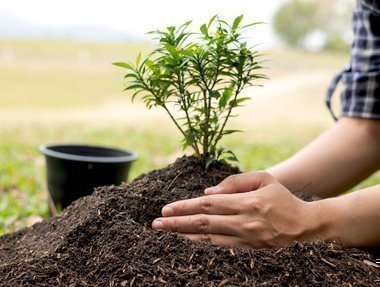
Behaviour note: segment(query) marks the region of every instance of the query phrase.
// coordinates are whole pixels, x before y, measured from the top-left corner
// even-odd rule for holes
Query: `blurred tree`
[[[292,46],[315,50],[325,49],[330,50],[349,50],[351,19],[353,0],[321,0],[317,1],[307,0],[286,0],[280,7],[274,17],[274,27],[275,31],[285,43]]]

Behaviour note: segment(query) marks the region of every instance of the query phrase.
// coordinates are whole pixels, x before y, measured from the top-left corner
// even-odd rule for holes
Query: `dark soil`
[[[128,185],[105,187],[97,189],[93,195],[80,199],[64,210],[60,216],[56,216],[34,226],[0,238],[0,286],[198,286],[308,286],[312,285],[329,286],[371,286],[380,285],[380,270],[373,265],[373,259],[368,253],[355,249],[347,249],[338,244],[319,242],[308,244],[295,243],[288,248],[258,250],[230,249],[191,241],[178,235],[153,231],[149,228],[152,220],[158,216],[163,205],[176,200],[200,196],[205,188],[216,184],[229,175],[238,172],[238,170],[220,165],[213,166],[207,175],[203,172],[196,158],[183,158],[176,161],[173,165],[141,176]]]

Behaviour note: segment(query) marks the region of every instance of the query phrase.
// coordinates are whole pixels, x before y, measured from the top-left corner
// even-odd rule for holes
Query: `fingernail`
[[[157,231],[162,231],[164,229],[164,225],[162,221],[160,220],[154,220],[152,224],[152,229],[159,230]]]
[[[166,217],[168,216],[172,216],[174,213],[173,208],[169,207],[170,206],[166,206],[164,207],[163,207],[162,211],[162,215]]]
[[[206,194],[212,194],[221,192],[222,188],[219,186],[215,186],[207,188],[206,188],[204,192]]]

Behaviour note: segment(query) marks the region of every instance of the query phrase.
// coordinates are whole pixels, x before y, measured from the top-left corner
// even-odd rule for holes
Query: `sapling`
[[[135,63],[118,62],[113,64],[128,69],[125,77],[127,84],[125,90],[134,90],[132,100],[140,94],[148,109],[159,106],[164,109],[183,136],[183,147],[192,146],[196,156],[200,158],[206,170],[215,161],[237,161],[234,153],[219,146],[221,139],[226,135],[238,132],[240,130],[227,129],[226,125],[229,119],[234,116],[233,111],[251,98],[241,96],[241,91],[248,86],[256,85],[255,80],[267,77],[257,71],[262,68],[259,53],[248,46],[243,36],[247,30],[260,23],[242,24],[243,16],[241,15],[230,24],[214,15],[208,23],[201,25],[198,33],[191,32],[189,28],[191,21],[177,27],[172,26],[165,29],[150,32],[158,42],[158,47],[148,55],[142,58],[141,53],[137,56]]]

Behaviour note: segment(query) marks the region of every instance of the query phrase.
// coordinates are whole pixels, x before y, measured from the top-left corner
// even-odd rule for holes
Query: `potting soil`
[[[380,286],[380,271],[370,254],[358,249],[348,249],[337,243],[316,242],[312,243],[297,243],[285,248],[253,250],[213,246],[208,243],[193,242],[179,235],[155,231],[150,228],[152,220],[160,215],[161,208],[167,203],[177,200],[201,196],[205,188],[216,184],[229,175],[240,172],[236,169],[219,164],[213,165],[208,173],[204,173],[197,159],[192,157],[183,157],[168,167],[142,175],[129,184],[98,188],[92,195],[79,199],[57,216],[20,231],[0,237],[0,286],[197,286]]]

